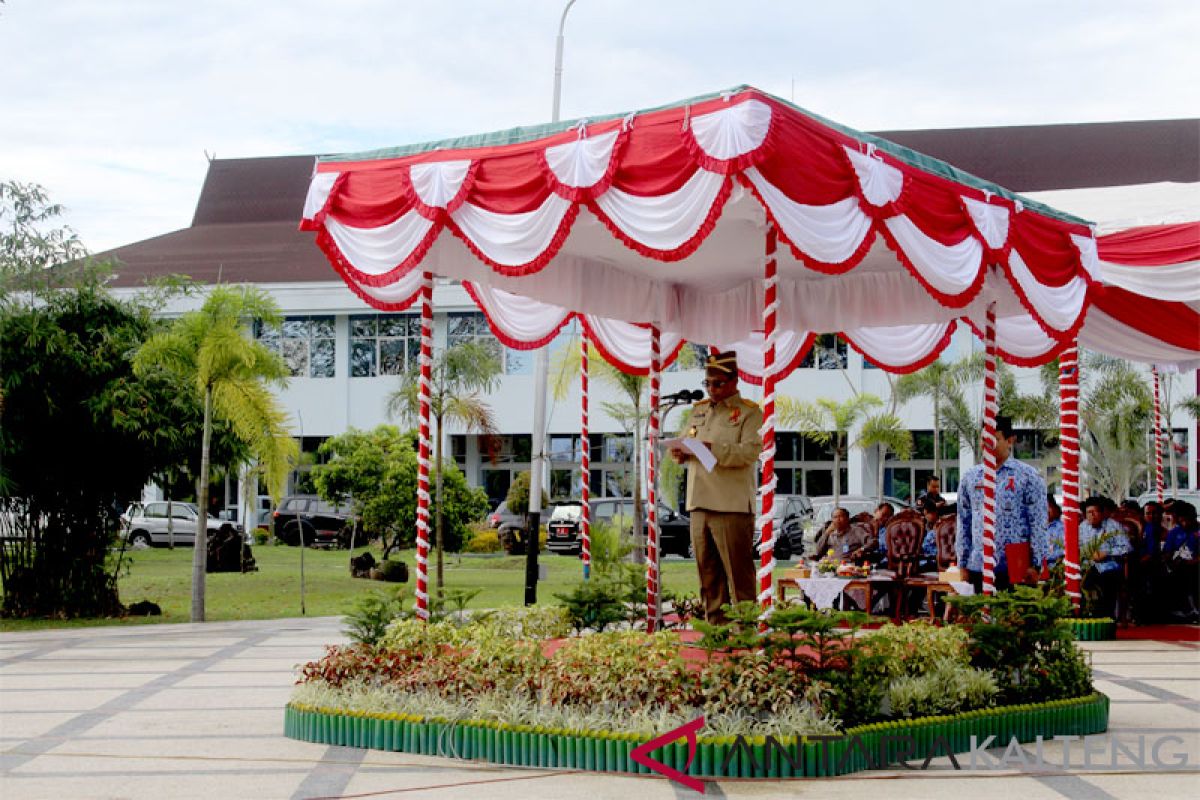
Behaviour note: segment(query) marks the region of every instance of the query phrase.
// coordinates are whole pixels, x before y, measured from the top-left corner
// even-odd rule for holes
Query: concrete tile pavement
[[[245,622],[78,629],[0,635],[0,795],[7,800],[82,798],[248,798],[255,800],[350,797],[513,798],[612,798],[645,800],[697,796],[694,792],[656,777],[611,777],[567,772],[509,769],[475,763],[296,742],[282,736],[282,708],[294,680],[294,666],[320,656],[325,644],[344,640],[336,617]],[[1011,799],[1200,796],[1200,649],[1184,643],[1125,641],[1084,644],[1091,651],[1099,686],[1113,698],[1110,735],[1127,742],[1165,740],[1160,761],[1185,760],[1179,769],[1132,765],[1130,754],[1119,753],[1118,768],[1062,771],[1063,743],[1050,741],[1042,748],[1046,767],[1035,764],[1032,744],[1001,769],[956,770],[947,758],[935,760],[928,771],[875,771],[833,780],[776,783],[725,781],[706,784],[707,797],[858,797],[881,790],[891,797]],[[1081,764],[1080,743],[1072,743],[1072,763]]]

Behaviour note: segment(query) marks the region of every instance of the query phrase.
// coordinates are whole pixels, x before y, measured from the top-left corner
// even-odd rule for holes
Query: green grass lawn
[[[256,546],[253,551],[260,571],[246,574],[207,574],[206,615],[209,621],[301,617],[300,578],[300,548],[283,546]],[[120,599],[127,605],[146,599],[158,604],[164,611],[162,617],[60,621],[46,620],[0,620],[0,631],[18,631],[54,627],[189,622],[192,550],[156,548],[127,552],[132,563],[120,582]],[[450,589],[480,589],[468,608],[488,608],[523,605],[525,557],[445,554],[445,586]],[[397,585],[349,577],[348,552],[307,549],[305,553],[305,613],[310,616],[342,615],[364,593],[381,591]],[[548,577],[537,586],[539,604],[558,604],[553,594],[566,592],[583,578],[579,558],[542,553],[538,561],[547,567]],[[698,580],[694,563],[671,557],[662,562],[662,585],[666,590],[698,593]],[[413,569],[415,565],[413,550],[398,554]],[[411,603],[414,573],[410,572],[410,582],[402,585]],[[435,558],[430,554],[431,594],[434,586]]]

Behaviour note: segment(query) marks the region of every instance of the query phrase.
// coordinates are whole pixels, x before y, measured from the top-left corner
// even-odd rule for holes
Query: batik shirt
[[[1009,544],[1027,542],[1031,545],[1032,565],[1039,568],[1046,559],[1049,551],[1046,531],[1048,507],[1045,483],[1036,468],[1010,457],[997,468],[995,505],[996,521],[994,548],[997,573],[1006,566],[1005,546]],[[983,571],[983,464],[969,468],[960,481],[958,499],[958,516],[956,550],[959,565],[976,572]]]
[[[1065,554],[1065,537],[1064,524],[1062,518],[1047,523],[1048,560],[1053,564],[1063,559]]]
[[[1098,528],[1091,525],[1086,519],[1080,519],[1079,528],[1079,540],[1081,551],[1093,540],[1103,534],[1113,534],[1105,546],[1110,558],[1094,564],[1098,572],[1106,572],[1120,568],[1120,563],[1116,558],[1126,556],[1132,551],[1132,547],[1122,525],[1114,519],[1110,518],[1103,520]]]

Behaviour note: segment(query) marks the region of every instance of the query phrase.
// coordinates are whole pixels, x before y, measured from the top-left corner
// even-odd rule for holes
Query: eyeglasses
[[[721,379],[707,379],[702,382],[702,386],[705,388],[719,389],[729,383],[729,380]]]

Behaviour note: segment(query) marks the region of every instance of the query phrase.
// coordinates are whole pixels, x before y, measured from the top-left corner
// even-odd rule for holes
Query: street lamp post
[[[528,529],[526,547],[525,605],[532,605],[537,603],[538,556],[540,537],[541,497],[545,471],[546,401],[548,378],[548,345],[538,349],[535,358],[535,402],[532,429],[532,450]],[[561,15],[556,42],[552,112],[552,122],[559,122],[560,108],[565,24],[568,13],[577,0],[568,0]]]

